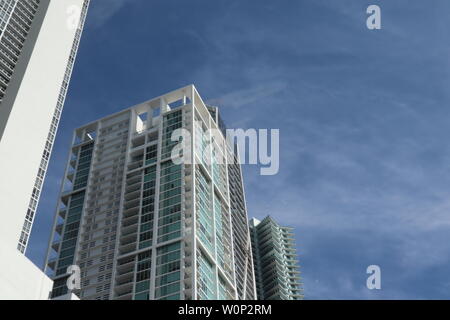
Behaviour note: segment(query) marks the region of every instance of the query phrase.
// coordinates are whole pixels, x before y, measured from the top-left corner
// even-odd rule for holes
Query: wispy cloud
[[[252,87],[234,91],[227,94],[223,95],[218,98],[208,100],[207,103],[215,105],[220,105],[225,107],[238,108],[251,104],[258,102],[259,103],[264,103],[264,99],[280,92],[287,88],[287,84],[283,81],[275,81],[273,82],[258,84]]]
[[[92,26],[97,28],[102,26],[126,5],[131,3],[135,0],[92,0],[90,6],[89,17],[88,21]]]

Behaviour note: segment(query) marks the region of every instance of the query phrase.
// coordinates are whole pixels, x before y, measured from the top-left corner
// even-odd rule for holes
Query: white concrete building
[[[54,279],[52,299],[69,293],[66,283],[68,266],[77,265],[81,271],[81,289],[73,291],[82,299],[155,300],[179,299],[183,300],[226,299],[256,299],[255,284],[250,239],[240,165],[229,162],[234,147],[226,142],[218,108],[206,106],[194,86],[190,85],[81,127],[75,130],[55,217],[52,237],[47,258],[48,271]],[[192,133],[184,152],[190,151],[195,161],[176,164],[171,157],[172,150],[179,142],[170,140],[174,131],[183,128]],[[214,136],[209,129],[222,129]]]
[[[49,279],[40,274],[38,269],[22,255],[26,249],[50,155],[66,94],[88,7],[90,0],[0,0],[0,217],[2,222],[0,226],[0,299],[17,298],[37,299],[48,296]]]

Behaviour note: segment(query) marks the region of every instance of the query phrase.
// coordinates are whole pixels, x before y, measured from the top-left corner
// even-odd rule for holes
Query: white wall
[[[0,243],[0,251],[1,255],[0,266],[0,300],[48,300],[52,287],[53,281],[49,278],[38,268],[15,248],[10,248],[10,246],[2,243]]]

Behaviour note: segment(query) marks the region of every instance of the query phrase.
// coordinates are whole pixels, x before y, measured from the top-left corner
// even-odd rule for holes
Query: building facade
[[[53,231],[47,256],[47,270],[54,279],[52,298],[67,294],[67,266],[78,265],[81,272],[81,288],[73,291],[82,299],[153,300],[195,300],[256,298],[250,245],[245,248],[243,257],[236,253],[237,233],[242,233],[243,239],[249,239],[249,228],[237,228],[232,216],[238,202],[244,201],[242,193],[239,201],[232,198],[244,189],[232,191],[236,183],[230,183],[230,168],[233,150],[225,139],[217,108],[206,107],[194,86],[190,85],[81,127],[75,130],[60,197],[55,216]],[[177,140],[171,137],[182,129],[190,134]],[[243,219],[247,220],[244,203],[239,209]],[[182,151],[176,148],[182,144]]]
[[[5,222],[0,225],[0,240],[11,244],[21,252],[25,252],[55,136],[66,94],[88,7],[89,0],[0,0],[0,178],[0,214]]]
[[[300,273],[295,244],[293,229],[289,227],[284,227],[280,225],[272,218],[269,216],[261,221],[253,218],[250,222],[250,229],[254,260],[256,285],[257,295],[259,300],[299,300],[303,298],[303,291],[301,283]]]
[[[235,270],[237,295],[239,300],[256,300],[255,281],[252,251],[249,229],[247,209],[246,205],[244,187],[241,166],[239,163],[238,147],[233,141],[229,141],[235,153],[229,153],[233,157],[228,164],[228,179],[230,198],[230,202],[231,216],[234,234],[233,239]],[[218,108],[209,106],[208,108],[212,117],[218,125],[219,130],[226,136],[226,127],[222,119]]]
[[[0,216],[2,220],[0,227],[0,299],[48,299],[52,286],[52,280],[24,256],[46,170],[62,109],[89,2],[84,0],[0,0]],[[74,23],[69,26],[68,21]]]

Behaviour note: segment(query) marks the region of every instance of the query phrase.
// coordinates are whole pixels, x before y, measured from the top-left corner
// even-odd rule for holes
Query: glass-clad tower
[[[52,297],[66,294],[67,266],[76,265],[81,268],[81,289],[74,292],[82,299],[159,300],[178,299],[194,300],[215,299],[241,299],[244,279],[248,284],[245,298],[256,298],[251,259],[251,245],[245,256],[236,255],[236,234],[249,238],[249,229],[238,229],[234,224],[229,165],[233,148],[228,145],[219,124],[218,108],[206,107],[194,86],[190,85],[76,129],[74,135],[54,222],[54,227],[47,257],[47,270],[55,279]],[[246,266],[248,275],[245,280],[237,266]],[[180,138],[175,135],[183,128],[190,134]],[[239,213],[247,220],[245,208]],[[176,155],[186,156],[181,162]],[[182,144],[182,153],[176,148]],[[245,262],[244,257],[248,257],[251,262]]]
[[[261,221],[253,218],[250,222],[250,229],[253,251],[255,270],[256,287],[259,300],[299,300],[303,298],[303,290],[300,280],[300,275],[293,230],[292,228],[279,225],[272,217],[268,216]]]
[[[238,147],[236,143],[232,146],[234,153],[229,152],[232,157],[228,164],[228,179],[230,198],[230,202],[231,216],[233,228],[233,237],[234,257],[235,265],[236,287],[239,300],[256,300],[255,281],[251,242],[250,237],[247,211],[241,166],[239,163]],[[219,109],[216,107],[208,106],[211,115],[217,124],[222,134],[226,136],[226,127],[220,116]],[[228,142],[233,143],[233,141]]]

